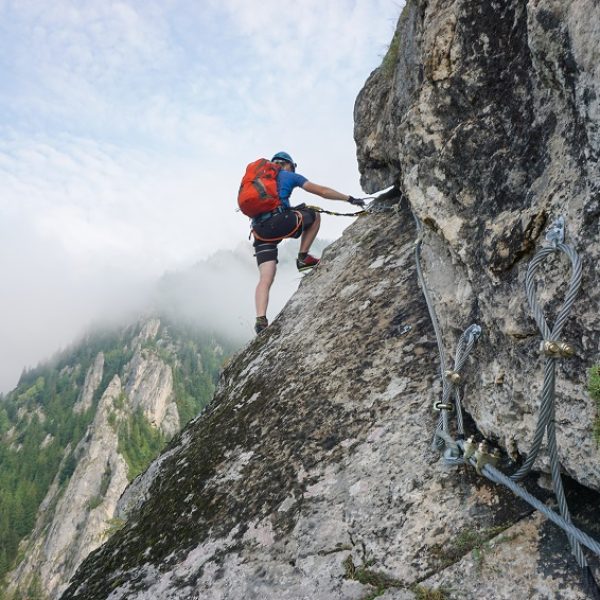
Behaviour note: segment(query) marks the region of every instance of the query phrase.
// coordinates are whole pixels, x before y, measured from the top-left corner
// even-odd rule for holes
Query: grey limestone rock
[[[100,351],[86,375],[83,388],[77,401],[73,408],[74,412],[84,412],[92,406],[92,399],[102,380],[104,365],[104,354]]]
[[[408,2],[395,34],[402,40],[414,33],[392,68],[375,71],[358,97],[355,110],[358,157],[365,187],[370,192],[387,185],[397,185],[425,226],[424,270],[445,336],[446,352],[451,353],[459,333],[474,320],[484,328],[477,352],[478,367],[475,381],[470,384],[467,405],[480,430],[514,453],[527,454],[543,377],[538,349],[540,334],[527,306],[523,279],[530,259],[544,241],[543,231],[561,214],[567,218],[567,239],[580,253],[584,266],[583,286],[563,336],[577,347],[577,358],[559,365],[557,417],[563,465],[569,474],[586,485],[600,490],[600,454],[591,434],[597,410],[587,391],[587,370],[600,359],[599,287],[596,282],[600,255],[599,216],[600,189],[598,111],[600,84],[597,61],[600,36],[600,8],[596,2],[520,1],[499,2]],[[569,276],[568,263],[564,260],[549,263],[538,293],[550,324],[555,319]],[[373,106],[392,106],[397,112],[395,118]],[[423,74],[417,86],[414,63],[419,63]],[[381,157],[389,157],[386,167],[380,168]]]

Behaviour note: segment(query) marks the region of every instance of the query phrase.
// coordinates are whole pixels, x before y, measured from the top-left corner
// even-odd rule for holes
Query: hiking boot
[[[268,327],[268,321],[265,315],[261,317],[257,317],[256,320],[254,328],[257,335],[261,333],[263,331]]]
[[[302,259],[297,257],[296,263],[298,271],[302,272],[313,268],[319,264],[320,260],[316,258],[309,254],[308,254]]]

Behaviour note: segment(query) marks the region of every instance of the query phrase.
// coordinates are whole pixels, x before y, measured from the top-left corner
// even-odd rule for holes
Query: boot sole
[[[313,269],[318,266],[319,263],[318,263],[314,265],[309,265],[302,267],[297,267],[298,271],[300,272],[307,271]]]

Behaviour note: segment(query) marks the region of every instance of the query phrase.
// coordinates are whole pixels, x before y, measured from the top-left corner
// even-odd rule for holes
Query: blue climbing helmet
[[[292,165],[292,170],[295,172],[297,165],[293,160],[291,156],[286,152],[282,151],[278,152],[272,157],[271,162],[275,162],[279,161],[286,162]]]

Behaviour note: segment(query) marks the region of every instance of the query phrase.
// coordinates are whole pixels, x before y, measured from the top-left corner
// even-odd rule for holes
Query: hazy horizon
[[[248,242],[242,243],[232,250],[218,250],[212,255],[185,268],[166,271],[148,286],[143,295],[140,288],[137,295],[121,307],[121,311],[110,314],[102,312],[81,325],[78,331],[61,346],[52,348],[33,363],[23,365],[17,373],[9,373],[8,378],[1,380],[6,370],[0,370],[0,393],[6,393],[14,389],[22,372],[33,369],[49,361],[55,356],[77,344],[89,334],[100,330],[132,325],[139,319],[151,315],[160,315],[188,322],[242,345],[254,336],[253,292],[257,281],[257,272],[251,246]],[[273,321],[299,285],[303,275],[296,270],[295,263],[298,242],[293,240],[280,245],[278,273],[270,295],[269,318]],[[319,254],[331,242],[317,239],[313,245]]]

